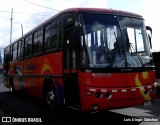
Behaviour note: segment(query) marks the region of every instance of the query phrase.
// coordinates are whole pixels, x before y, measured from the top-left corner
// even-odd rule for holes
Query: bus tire
[[[56,93],[55,86],[54,88],[53,84],[47,84],[49,85],[45,85],[44,88],[44,102],[47,107],[52,110],[55,110],[57,106],[57,102]]]

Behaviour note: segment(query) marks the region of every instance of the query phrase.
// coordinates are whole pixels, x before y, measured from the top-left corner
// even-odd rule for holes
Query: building
[[[154,52],[152,53],[153,57],[154,64],[156,68],[156,78],[160,79],[160,52]]]

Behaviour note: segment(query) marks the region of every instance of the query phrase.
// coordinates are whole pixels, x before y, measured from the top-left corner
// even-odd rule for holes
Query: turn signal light
[[[87,90],[85,90],[85,94],[89,96],[92,96],[93,93],[91,91]]]

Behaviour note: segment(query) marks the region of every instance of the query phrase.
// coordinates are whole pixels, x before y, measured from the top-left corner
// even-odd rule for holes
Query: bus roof
[[[63,14],[63,13],[72,12],[78,12],[76,13],[80,12],[78,13],[83,12],[92,12],[105,13],[119,15],[129,16],[138,18],[142,18],[142,16],[135,13],[130,12],[126,11],[117,10],[113,9],[99,8],[69,8],[64,10],[63,10],[58,13],[50,18],[39,25],[32,29],[28,32],[22,36],[15,40],[13,41],[15,42],[13,42],[7,46],[7,47],[12,44],[13,44],[17,41],[21,39],[25,36],[27,35],[38,28],[42,26],[46,23],[59,16]]]
[[[60,12],[61,15],[61,13],[70,12],[100,12],[113,14],[120,15],[125,15],[137,17],[142,18],[142,16],[138,14],[126,11],[117,10],[113,9],[99,8],[68,8],[70,9],[66,9]]]

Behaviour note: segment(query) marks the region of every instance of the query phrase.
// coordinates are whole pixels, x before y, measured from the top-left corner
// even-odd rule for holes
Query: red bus
[[[64,106],[76,109],[85,112],[90,112],[109,109],[113,109],[134,106],[143,104],[147,101],[148,105],[154,98],[156,94],[156,88],[155,69],[152,56],[150,51],[151,45],[151,37],[148,37],[147,30],[148,28],[152,32],[151,27],[145,27],[143,17],[140,15],[128,12],[108,9],[88,8],[70,8],[59,13],[27,33],[9,45],[4,50],[4,85],[9,88],[11,92],[17,91],[18,90],[30,95],[44,99],[50,107],[58,106]]]

